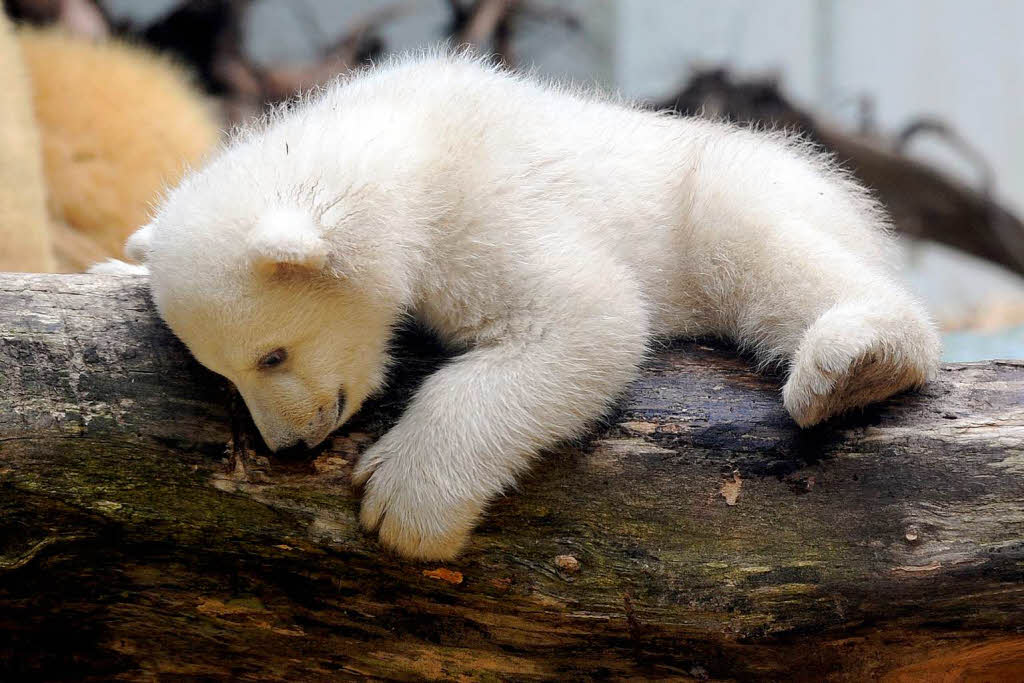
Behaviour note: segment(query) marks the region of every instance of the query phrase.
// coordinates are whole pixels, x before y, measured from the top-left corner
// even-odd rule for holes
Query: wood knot
[[[580,563],[573,555],[559,555],[554,558],[554,563],[558,569],[570,574],[574,574],[578,572],[580,568]]]

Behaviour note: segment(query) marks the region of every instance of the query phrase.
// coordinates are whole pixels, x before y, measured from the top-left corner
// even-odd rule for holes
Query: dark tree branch
[[[892,215],[896,229],[911,236],[939,241],[1024,274],[1024,223],[990,196],[991,183],[982,182],[981,190],[972,189],[926,165],[901,154],[907,140],[926,128],[935,133],[936,125],[916,126],[908,129],[894,146],[884,144],[876,137],[845,133],[816,121],[810,114],[796,107],[783,96],[775,82],[768,80],[736,81],[725,71],[713,70],[697,74],[681,92],[653,106],[660,109],[674,109],[682,113],[800,131],[836,155],[836,159],[876,193]],[[978,164],[977,154],[970,151],[943,126],[945,138]]]

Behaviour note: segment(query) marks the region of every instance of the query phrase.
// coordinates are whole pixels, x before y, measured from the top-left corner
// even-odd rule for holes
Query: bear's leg
[[[563,309],[529,313],[528,325],[512,325],[522,332],[472,349],[427,378],[399,422],[362,456],[352,477],[356,485],[365,485],[360,519],[367,529],[378,531],[381,542],[405,556],[423,559],[446,559],[458,554],[487,503],[511,485],[536,452],[579,434],[592,421],[600,416],[633,376],[646,351],[648,323],[645,307],[634,287],[628,285],[595,292],[589,301],[562,296]]]
[[[831,307],[811,325],[798,345],[791,363],[789,377],[783,389],[784,406],[800,426],[807,427],[851,409],[861,407],[922,384],[933,374],[938,358],[938,341],[936,333],[920,309],[908,302],[879,299],[844,302]]]
[[[719,268],[719,290],[728,294],[714,302],[721,314],[722,332],[753,352],[766,364],[783,363],[790,371],[783,392],[784,405],[797,423],[806,428],[839,413],[875,402],[925,382],[937,369],[940,346],[938,335],[925,310],[892,278],[874,252],[862,253],[848,240],[839,240],[824,229],[790,223],[773,230],[752,231],[753,238],[735,242],[722,259],[729,267]],[[878,236],[865,232],[865,242]]]

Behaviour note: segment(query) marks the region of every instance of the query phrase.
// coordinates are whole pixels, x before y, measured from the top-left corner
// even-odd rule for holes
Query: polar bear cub
[[[354,480],[365,487],[360,519],[387,547],[414,558],[450,558],[460,551],[488,501],[510,486],[540,450],[581,433],[629,383],[653,338],[710,335],[733,339],[763,364],[789,368],[782,400],[801,427],[921,384],[937,369],[938,337],[926,314],[890,273],[886,217],[863,189],[792,137],[656,113],[505,72],[464,56],[436,55],[395,61],[335,84],[243,131],[221,153],[167,194],[152,222],[129,239],[127,253],[145,263],[158,312],[202,364],[235,382],[269,448],[317,444],[348,419],[383,382],[392,327],[410,314],[464,352],[425,381],[399,422],[361,457]]]

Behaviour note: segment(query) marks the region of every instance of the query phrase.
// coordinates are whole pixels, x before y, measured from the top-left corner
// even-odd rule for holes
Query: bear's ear
[[[271,274],[284,269],[295,269],[319,273],[326,266],[330,252],[328,242],[322,238],[319,227],[308,214],[298,210],[280,209],[265,214],[254,227],[247,238],[247,249],[250,260],[256,269]]]
[[[124,249],[125,254],[128,258],[141,263],[145,263],[149,257],[154,229],[151,223],[140,228],[127,239]]]

